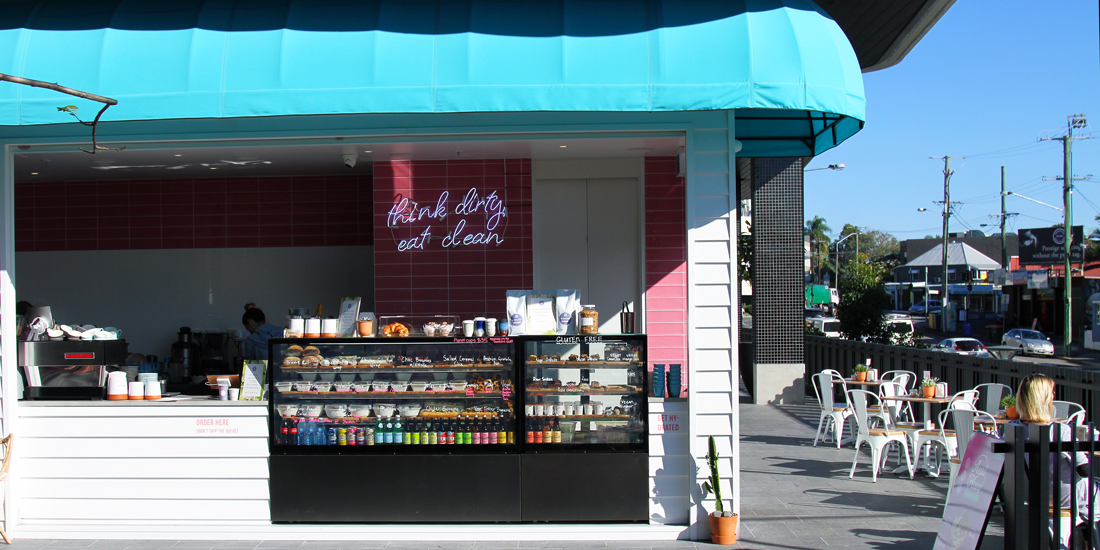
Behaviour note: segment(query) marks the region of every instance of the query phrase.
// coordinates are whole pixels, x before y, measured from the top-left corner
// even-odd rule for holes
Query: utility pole
[[[1001,192],[1000,197],[1001,201],[1000,226],[1002,254],[1002,269],[1007,272],[1009,268],[1009,256],[1007,248],[1006,235],[1005,228],[1007,215],[1006,214],[1006,187],[1006,174],[1005,167],[1001,165]]]
[[[962,159],[966,157],[952,157],[946,155],[942,157],[928,157],[931,159],[944,161],[945,165],[943,172],[944,176],[943,224],[942,278],[942,308],[941,312],[942,322],[942,329],[945,333],[949,330],[948,321],[950,314],[950,307],[948,283],[948,268],[949,220],[952,203],[950,199],[949,185],[950,177],[955,173],[950,168],[950,160],[955,159]]]
[[[1072,174],[1072,142],[1076,139],[1090,139],[1092,136],[1074,137],[1073,133],[1075,128],[1083,128],[1087,126],[1087,118],[1082,114],[1067,116],[1067,130],[1066,135],[1056,138],[1046,138],[1039,141],[1063,141],[1063,177],[1054,179],[1061,179],[1063,183],[1064,207],[1063,206],[1064,221],[1063,225],[1064,237],[1064,325],[1063,329],[1064,333],[1063,356],[1067,358],[1071,357],[1072,327],[1072,283],[1071,260],[1072,238],[1072,199],[1073,181],[1088,179],[1092,176],[1075,178]]]

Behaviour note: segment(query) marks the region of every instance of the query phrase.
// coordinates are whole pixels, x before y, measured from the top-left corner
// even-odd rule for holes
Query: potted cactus
[[[866,381],[869,369],[866,365],[862,364],[857,364],[854,368],[854,372],[853,379],[859,382],[864,382]]]
[[[936,388],[939,381],[936,377],[931,377],[923,380],[921,382],[922,391],[925,398],[930,398],[935,397],[936,392]]]
[[[1011,395],[1001,398],[1000,404],[1005,410],[1005,414],[1008,419],[1013,420],[1019,418],[1019,414],[1016,408],[1016,397]]]
[[[716,509],[709,517],[713,543],[725,545],[734,544],[737,539],[737,533],[738,515],[731,511],[725,511],[720,486],[718,464],[718,455],[716,449],[714,437],[710,436],[708,440],[708,451],[706,459],[710,472],[708,478],[702,485],[704,497],[713,493],[716,499]]]

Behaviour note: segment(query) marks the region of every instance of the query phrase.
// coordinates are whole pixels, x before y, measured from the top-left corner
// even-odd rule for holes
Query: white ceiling
[[[416,141],[354,144],[332,139],[289,145],[243,145],[215,146],[207,143],[153,144],[131,144],[123,151],[100,151],[93,155],[80,151],[78,146],[62,149],[57,146],[20,146],[15,150],[15,182],[160,179],[181,178],[341,174],[371,174],[373,162],[394,159],[435,160],[443,159],[576,158],[605,158],[639,156],[672,156],[684,144],[682,136],[646,137],[586,137],[545,135],[519,138],[502,137],[472,141]],[[344,167],[344,153],[358,154],[354,168]]]

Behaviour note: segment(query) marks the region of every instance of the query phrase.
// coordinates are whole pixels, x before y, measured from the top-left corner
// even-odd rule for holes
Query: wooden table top
[[[849,385],[872,386],[881,385],[882,381],[878,380],[872,381],[857,381],[853,379],[844,379],[843,382]],[[841,383],[841,380],[834,379],[834,384],[838,384]]]
[[[911,402],[947,404],[954,400],[954,396],[936,397],[928,398],[921,396],[882,396],[881,399],[886,400],[906,401]]]

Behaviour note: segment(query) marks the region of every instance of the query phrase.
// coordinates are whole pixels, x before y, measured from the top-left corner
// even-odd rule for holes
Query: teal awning
[[[5,1],[0,21],[0,72],[59,84],[120,100],[105,116],[104,121],[368,113],[427,113],[546,111],[668,111],[736,109],[738,135],[745,156],[789,156],[817,154],[852,135],[863,125],[865,104],[861,72],[854,52],[839,26],[810,0],[280,0],[187,0],[164,2],[129,0]],[[99,105],[44,90],[0,82],[0,125],[71,123],[56,107],[73,103],[91,117]]]

